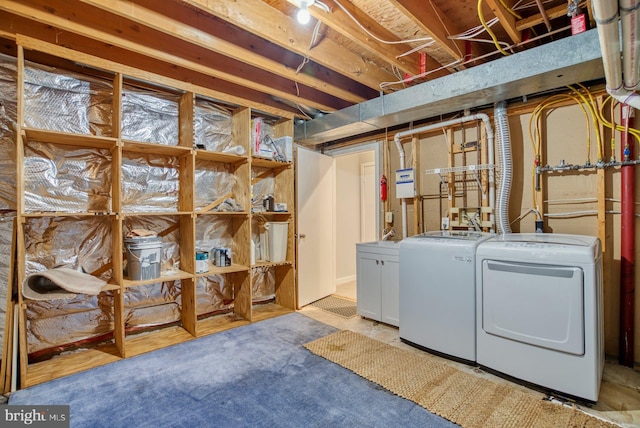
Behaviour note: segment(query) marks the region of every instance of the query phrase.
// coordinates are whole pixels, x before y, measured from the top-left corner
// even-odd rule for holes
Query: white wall
[[[356,273],[356,249],[355,244],[361,241],[360,230],[360,164],[375,161],[375,154],[372,150],[367,152],[355,153],[336,157],[336,222],[336,282],[338,283],[354,280]]]

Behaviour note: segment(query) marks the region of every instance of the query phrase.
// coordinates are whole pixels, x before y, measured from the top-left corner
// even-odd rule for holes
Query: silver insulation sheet
[[[252,212],[258,212],[263,211],[263,200],[268,196],[273,196],[275,189],[275,181],[273,173],[266,176],[251,186],[251,194]],[[251,179],[253,183],[254,178],[267,171],[267,168],[253,167],[251,173]]]
[[[16,200],[16,166],[15,162],[16,156],[17,102],[17,63],[16,58],[0,55],[0,210],[16,210],[17,205]]]
[[[111,262],[112,247],[111,236],[112,218],[104,216],[90,217],[61,217],[27,218],[24,227],[24,234],[26,253],[26,275],[56,267],[65,267],[90,273]],[[27,301],[27,328],[29,353],[107,334],[113,330],[113,295],[109,292],[104,292],[97,296],[79,295],[73,299],[67,299],[43,301]],[[111,273],[110,269],[100,277],[105,280],[109,280]]]
[[[234,255],[238,253],[238,247],[233,238],[233,226],[232,219],[226,218],[220,218],[212,216],[202,215],[197,217],[196,222],[196,249],[209,252],[214,248],[218,248],[222,247],[231,249],[232,260],[234,260]]]
[[[44,143],[28,140],[25,144],[24,163],[24,200],[25,212],[105,212],[111,210],[110,198],[111,186],[112,159],[110,150],[104,149],[93,149]]]
[[[275,269],[271,267],[261,267],[252,269],[252,302],[256,303],[271,300],[275,298],[275,286],[276,282],[275,273]]]
[[[122,157],[121,175],[122,197],[122,212],[128,213],[133,212],[173,212],[178,210],[179,174],[179,158],[172,156],[163,156],[137,153],[133,152],[125,152]]]
[[[227,164],[221,163],[196,160],[195,181],[195,205],[196,211],[210,204],[228,193],[232,192],[237,184],[237,179],[231,166]],[[243,211],[243,207],[238,202],[235,198],[230,198],[216,208],[212,211]]]
[[[141,90],[130,86],[123,87],[121,135],[122,139],[173,146],[177,146],[179,135],[178,105],[179,97],[175,95]]]
[[[204,315],[216,312],[232,310],[234,303],[234,286],[227,276],[223,275],[212,275],[204,277],[199,277],[196,284],[196,310],[198,315]]]
[[[180,239],[180,230],[179,228],[169,233],[165,234],[165,232],[179,222],[179,218],[175,216],[126,216],[123,221],[123,232],[125,236],[133,229],[144,229],[156,232],[158,235],[162,236],[162,249],[161,272],[166,274],[179,269],[180,263],[180,249],[179,245]]]
[[[147,285],[136,286],[127,288],[124,295],[125,313],[125,329],[145,328],[167,324],[181,320],[181,305],[180,301],[181,289],[181,285],[179,280],[176,281],[169,281]]]
[[[265,177],[251,186],[252,211],[255,214],[252,216],[251,237],[256,250],[255,254],[256,260],[264,260],[265,258],[262,249],[266,244],[266,231],[264,225],[267,220],[265,217],[259,215],[259,212],[264,211],[263,200],[269,195],[274,196],[275,182],[273,174]],[[252,168],[252,182],[254,178],[267,170],[266,168],[257,168]]]
[[[24,90],[24,123],[25,127],[78,134],[89,134],[103,136],[113,135],[111,126],[112,118],[113,87],[112,83],[94,78],[33,63],[26,62],[25,67]]]
[[[246,149],[241,145],[233,141],[232,136],[232,114],[213,103],[205,100],[197,99],[195,104],[194,131],[195,144],[199,146],[204,146],[204,150],[244,155]]]
[[[11,254],[13,230],[14,224],[15,214],[9,214],[0,216],[0,254],[6,255],[0,258],[0,343],[4,343],[4,329],[6,321],[6,308],[7,297],[12,287],[9,283],[10,270],[12,269],[10,253]]]
[[[181,307],[180,300],[181,287],[180,280],[166,281],[148,285],[128,287],[124,296],[126,312],[125,313],[125,328],[138,328],[158,326],[174,322],[180,320]],[[180,268],[180,254],[179,249],[180,233],[179,229],[167,234],[164,233],[179,221],[178,216],[136,216],[134,217],[125,217],[123,223],[123,232],[125,236],[133,229],[144,229],[153,231],[162,236],[161,273],[165,275]]]

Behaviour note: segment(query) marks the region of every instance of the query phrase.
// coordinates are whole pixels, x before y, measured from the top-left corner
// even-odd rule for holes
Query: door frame
[[[382,160],[381,155],[383,151],[383,140],[374,140],[370,142],[336,149],[326,149],[323,153],[329,156],[336,157],[363,152],[374,151],[375,167],[375,176],[380,177],[383,170]],[[381,223],[382,215],[382,210],[384,210],[384,206],[382,204],[378,204],[379,208],[375,211],[376,236],[376,240],[381,239],[382,235]],[[333,257],[336,257],[337,252],[337,248],[333,248]],[[381,194],[378,186],[377,195],[378,202]],[[333,230],[334,235],[337,233],[335,229]],[[334,207],[336,206],[336,202],[334,199]],[[334,246],[336,242],[334,238]]]

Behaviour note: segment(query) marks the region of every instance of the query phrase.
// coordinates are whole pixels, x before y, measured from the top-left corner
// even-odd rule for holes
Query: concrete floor
[[[621,366],[612,360],[606,363],[598,402],[590,407],[578,405],[580,409],[595,416],[617,424],[624,428],[640,427],[640,372]],[[385,343],[415,352],[424,352],[401,342],[397,328],[378,322],[365,319],[359,316],[346,319],[323,310],[310,306],[306,306],[299,311],[305,315],[340,329],[354,331]],[[498,382],[509,383],[517,388],[528,389],[524,386],[510,382],[502,378],[467,365],[442,358],[446,363],[466,372]],[[355,282],[338,286],[336,294],[353,299],[356,298]],[[529,389],[533,393],[542,396],[543,394]]]

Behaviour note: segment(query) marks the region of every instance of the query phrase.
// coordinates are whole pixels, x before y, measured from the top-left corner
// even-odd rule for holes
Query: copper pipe
[[[548,16],[544,7],[542,3],[542,0],[536,0],[536,3],[540,12],[542,18],[546,26],[548,31],[551,31],[552,27]]]

